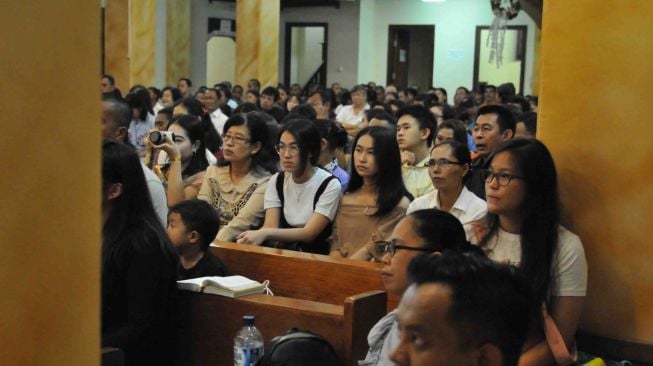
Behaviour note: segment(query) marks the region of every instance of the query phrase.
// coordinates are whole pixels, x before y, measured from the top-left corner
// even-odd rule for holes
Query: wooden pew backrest
[[[223,242],[216,242],[208,249],[211,253],[219,258],[233,274],[239,274],[261,282],[269,280],[271,289],[276,295],[331,304],[342,305],[347,297],[374,290],[386,291],[381,278],[382,263],[377,263],[335,258],[328,256],[248,245]],[[397,307],[398,299],[394,296],[389,296],[388,300],[387,309],[391,310]]]

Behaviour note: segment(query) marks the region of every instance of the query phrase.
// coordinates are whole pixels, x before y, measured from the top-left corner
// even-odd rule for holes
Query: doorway
[[[418,86],[420,90],[424,91],[431,87],[433,82],[434,50],[434,41],[435,25],[389,25],[388,42],[387,85],[393,84],[401,88]]]
[[[327,75],[328,23],[286,23],[285,36],[285,50],[284,81],[287,86],[294,84],[300,84],[304,90],[310,85],[326,85]]]
[[[489,27],[485,26],[477,26],[476,31],[474,69],[474,88],[484,89],[484,85],[493,85],[497,86],[506,83],[511,83],[515,86],[517,94],[523,94],[524,88],[525,60],[526,48],[527,26],[508,26],[505,32],[502,57],[503,61],[501,66],[498,69],[495,62],[489,64],[490,52],[490,48],[485,46],[487,40],[490,32]]]

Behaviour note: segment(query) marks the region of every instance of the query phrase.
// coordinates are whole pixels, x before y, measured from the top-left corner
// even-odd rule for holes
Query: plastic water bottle
[[[234,340],[234,366],[254,366],[259,359],[264,355],[264,340],[260,331],[254,326],[255,318],[254,316],[243,316],[243,326],[237,334]]]

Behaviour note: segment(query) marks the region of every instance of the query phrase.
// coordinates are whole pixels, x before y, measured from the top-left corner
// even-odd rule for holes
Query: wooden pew
[[[270,280],[270,287],[276,295],[321,302],[332,304],[342,304],[345,298],[349,296],[373,290],[385,291],[381,276],[382,264],[377,263],[336,258],[317,254],[305,253],[248,245],[223,242],[215,242],[208,250],[222,261],[232,273],[243,275],[261,282],[265,280]],[[397,307],[399,299],[393,295],[388,295],[387,311],[391,311]],[[279,266],[283,266],[283,271],[279,270]]]
[[[217,247],[210,247],[211,253],[219,257],[234,274],[241,274],[259,281],[269,280],[276,296],[254,295],[234,299],[212,295],[187,292],[180,292],[181,320],[181,363],[185,365],[233,365],[233,338],[242,325],[242,315],[256,315],[256,325],[262,332],[267,342],[273,337],[284,333],[291,328],[307,329],[322,335],[331,343],[345,365],[357,365],[356,361],[364,358],[367,348],[367,335],[372,326],[385,314],[388,302],[386,293],[375,289],[383,289],[379,264],[338,259],[325,256],[229,243],[216,243]]]

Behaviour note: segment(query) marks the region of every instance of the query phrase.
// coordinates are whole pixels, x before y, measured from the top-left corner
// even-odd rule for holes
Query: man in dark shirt
[[[208,276],[228,276],[227,269],[220,260],[206,250],[217,234],[219,227],[219,218],[217,213],[207,202],[200,200],[187,200],[176,205],[169,210],[167,232],[169,238],[179,253],[181,266],[178,278],[180,280]]]
[[[470,175],[465,184],[468,189],[480,198],[485,199],[485,183],[482,174],[487,159],[497,145],[505,140],[513,138],[515,129],[515,119],[512,113],[505,107],[498,105],[485,105],[479,109],[477,120],[472,132],[478,156],[472,162]]]
[[[274,117],[278,124],[282,121],[286,114],[284,110],[276,104],[279,97],[279,93],[277,89],[273,87],[266,87],[261,93],[260,100],[260,104],[262,111]]]

